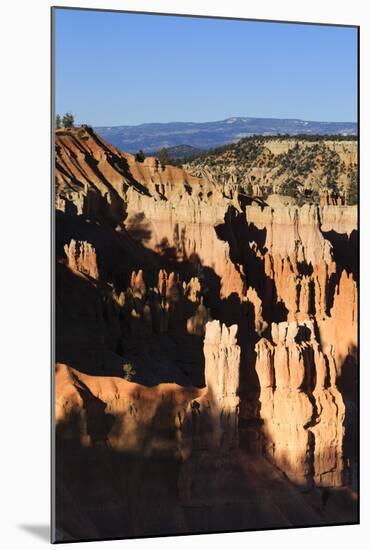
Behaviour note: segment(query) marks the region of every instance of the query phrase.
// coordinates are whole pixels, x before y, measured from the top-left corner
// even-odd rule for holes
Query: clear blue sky
[[[74,112],[77,123],[96,125],[138,124],[148,122],[191,121],[195,122],[220,120],[232,116],[295,118],[328,121],[356,121],[357,97],[357,30],[352,28],[195,18],[57,9],[56,15],[56,111],[62,114],[67,111]]]

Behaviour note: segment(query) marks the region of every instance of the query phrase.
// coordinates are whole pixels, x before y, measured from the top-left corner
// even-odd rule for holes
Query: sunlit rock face
[[[189,453],[203,451],[227,452],[237,447],[238,443],[238,414],[239,398],[238,394],[240,365],[240,348],[236,340],[237,328],[236,324],[228,328],[215,320],[207,323],[204,342],[205,370],[205,380],[206,388],[200,399],[190,402],[189,406],[183,411],[181,421],[181,436],[184,443],[183,448],[183,454],[186,458]]]
[[[56,364],[56,406],[55,417],[57,430],[65,430],[69,439],[76,440],[82,447],[105,446],[117,451],[141,452],[147,444],[151,448],[161,448],[167,452],[177,452],[177,438],[167,439],[164,432],[169,429],[175,434],[177,428],[175,424],[178,412],[182,411],[190,401],[202,394],[203,390],[183,387],[173,383],[165,383],[150,387],[135,383],[118,376],[101,377],[82,373],[62,364]]]
[[[69,244],[66,244],[64,248],[68,266],[72,271],[81,273],[89,276],[97,280],[99,276],[97,263],[96,252],[90,243],[83,241],[76,242],[73,238]]]
[[[273,462],[286,472],[290,479],[303,486],[341,486],[343,479],[343,424],[345,413],[345,408],[341,393],[336,386],[337,373],[334,358],[323,353],[315,336],[313,323],[309,321],[303,324],[291,323],[272,324],[272,342],[262,338],[256,345],[257,358],[255,367],[260,381],[260,416],[262,420],[266,452]]]
[[[56,387],[57,435],[60,447],[71,445],[70,463],[78,456],[76,448],[93,453],[97,448],[123,457],[146,457],[149,462],[173,460],[173,478],[181,503],[212,506],[203,494],[206,486],[213,497],[226,499],[242,485],[244,494],[250,494],[250,482],[244,460],[251,460],[271,477],[281,471],[299,489],[352,487],[356,465],[355,426],[357,395],[357,207],[306,205],[302,207],[274,196],[268,204],[240,194],[235,185],[226,185],[207,175],[195,176],[180,167],[164,166],[152,156],[142,162],[102,141],[91,129],[75,129],[56,133]]]
[[[291,207],[281,209],[246,207],[247,220],[262,232],[262,238],[255,250],[260,277],[256,284],[258,293],[261,298],[263,316],[273,321],[260,339],[255,338],[255,354],[249,354],[249,366],[254,364],[258,378],[253,391],[246,387],[244,401],[241,405],[241,414],[249,421],[256,418],[260,419],[262,436],[261,446],[273,462],[298,484],[309,486],[339,486],[344,484],[351,459],[344,453],[346,404],[352,409],[352,389],[356,376],[355,367],[357,340],[357,309],[356,258],[353,252],[356,236],[356,207],[320,207],[306,205],[301,208]],[[249,273],[245,264],[246,280]]]

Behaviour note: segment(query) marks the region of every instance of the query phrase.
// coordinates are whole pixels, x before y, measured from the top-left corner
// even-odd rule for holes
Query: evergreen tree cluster
[[[56,115],[55,122],[55,126],[57,129],[60,128],[66,128],[66,129],[75,127],[74,126],[74,115],[71,113],[67,112],[62,118],[59,114]]]

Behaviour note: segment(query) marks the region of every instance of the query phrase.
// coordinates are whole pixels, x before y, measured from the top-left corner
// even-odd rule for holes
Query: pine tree
[[[142,149],[141,149],[136,153],[135,158],[135,160],[138,162],[144,162],[145,158],[145,155]]]
[[[253,196],[253,189],[252,185],[250,181],[247,182],[246,191],[249,196]]]
[[[62,122],[64,128],[73,128],[74,126],[74,115],[68,112],[63,116]]]
[[[167,148],[163,148],[161,149],[160,150],[158,156],[160,162],[163,167],[165,167],[169,162],[169,157]]]
[[[358,202],[358,191],[356,177],[352,176],[354,177],[351,177],[347,192],[347,201],[348,205],[356,205]]]
[[[61,128],[62,122],[61,118],[59,114],[57,114],[55,120],[55,127],[57,128]]]

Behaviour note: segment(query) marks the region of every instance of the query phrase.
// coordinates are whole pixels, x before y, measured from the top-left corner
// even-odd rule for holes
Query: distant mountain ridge
[[[173,147],[186,145],[200,149],[207,149],[235,142],[244,137],[255,135],[267,135],[288,134],[292,136],[300,134],[328,134],[357,135],[357,123],[351,122],[332,122],[310,121],[295,119],[262,118],[248,117],[232,117],[221,121],[199,123],[189,122],[147,123],[135,126],[124,125],[120,126],[99,126],[93,127],[105,140],[122,150],[133,153],[141,149],[147,152],[157,151],[163,147]]]

